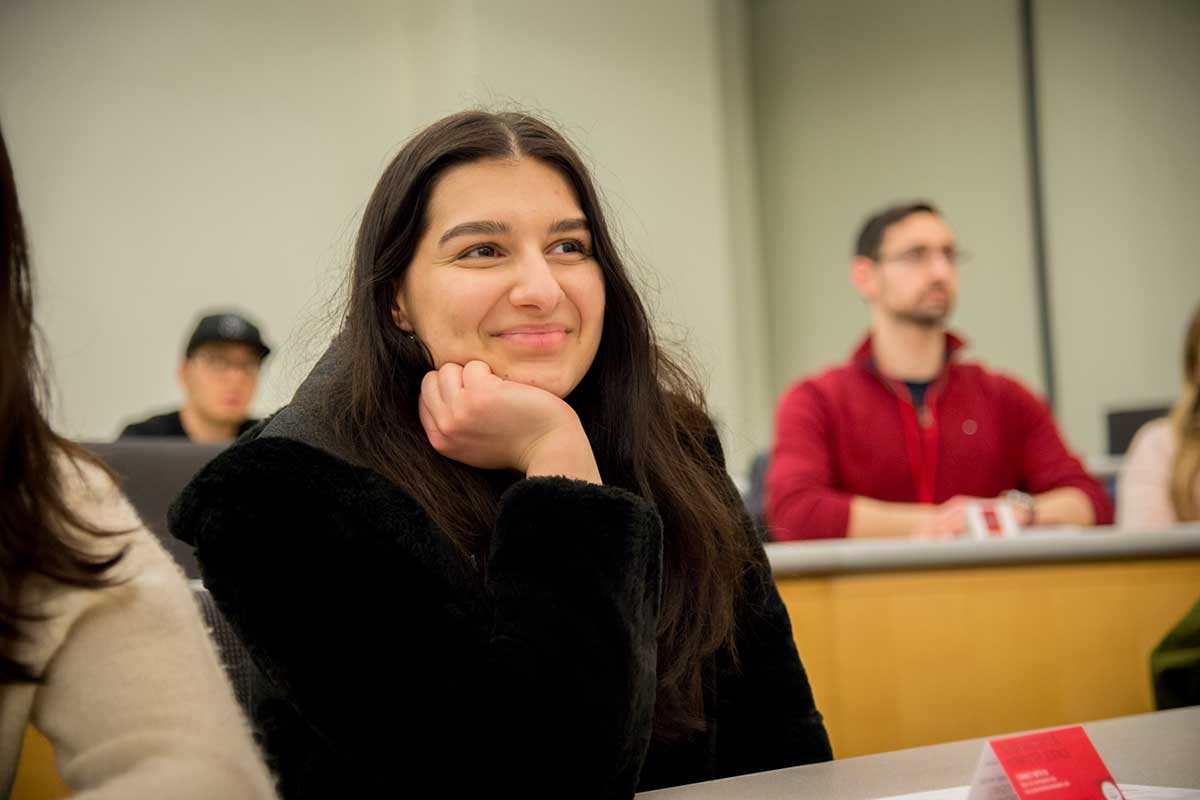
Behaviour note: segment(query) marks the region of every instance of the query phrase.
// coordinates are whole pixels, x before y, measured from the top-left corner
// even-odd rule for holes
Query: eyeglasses
[[[223,373],[230,370],[236,370],[250,377],[256,376],[260,372],[261,362],[257,360],[237,360],[228,358],[220,353],[208,351],[200,351],[193,357],[207,368],[215,372]]]
[[[937,256],[941,256],[952,266],[956,267],[970,260],[970,254],[953,246],[949,246],[941,248],[932,248],[924,246],[917,246],[897,254],[889,256],[881,256],[876,259],[876,263],[897,263],[910,267],[929,267]]]

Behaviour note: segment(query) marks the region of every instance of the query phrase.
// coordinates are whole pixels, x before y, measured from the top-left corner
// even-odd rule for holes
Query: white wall
[[[178,402],[172,373],[188,328],[199,309],[235,303],[259,321],[282,357],[272,360],[256,407],[261,414],[286,401],[329,331],[322,317],[348,259],[359,213],[381,169],[403,140],[434,118],[467,106],[520,104],[557,120],[587,153],[646,283],[662,292],[651,297],[668,337],[683,338],[710,378],[712,409],[725,423],[735,465],[743,458],[747,420],[757,412],[743,401],[743,343],[737,317],[723,78],[724,41],[716,2],[414,0],[407,2],[107,0],[103,3],[17,0],[0,5],[0,116],[16,167],[40,285],[38,313],[45,330],[58,389],[54,421],[67,434],[88,438],[112,437],[123,420]]]
[[[592,3],[585,0],[208,1],[156,0],[10,0],[0,5],[0,120],[13,155],[35,256],[39,306],[58,387],[54,422],[69,435],[106,439],[128,419],[178,402],[172,371],[196,311],[233,303],[260,321],[276,350],[256,407],[261,414],[285,402],[329,334],[329,300],[345,271],[359,213],[385,162],[411,133],[445,113],[473,105],[523,105],[557,120],[589,156],[667,338],[683,339],[706,374],[735,472],[768,440],[775,395],[798,376],[842,359],[865,327],[866,315],[845,277],[853,236],[868,211],[896,199],[926,195],[941,204],[974,260],[963,269],[963,292],[955,322],[972,340],[974,356],[1041,389],[1016,1],[983,0],[668,0]],[[1200,217],[1199,4],[1186,0],[1037,2],[1052,307],[1062,424],[1072,444],[1085,453],[1100,453],[1103,409],[1173,397],[1183,323],[1200,294],[1196,219]]]
[[[731,288],[730,299],[736,312],[731,342],[736,348],[737,385],[740,393],[740,416],[731,420],[725,446],[734,450],[729,466],[736,474],[747,468],[754,453],[768,447],[772,439],[775,396],[771,381],[772,374],[768,298],[771,288],[765,266],[761,222],[761,187],[758,180],[757,120],[755,116],[749,5],[745,0],[719,0],[718,16],[721,40],[724,113],[726,187],[724,192],[730,232],[728,264]]]
[[[1068,437],[1088,453],[1104,452],[1104,415],[1107,410],[1167,403],[1175,399],[1182,376],[1182,346],[1187,323],[1200,300],[1200,3],[1190,0],[1056,0],[1035,4],[1045,153],[1046,212],[1056,368],[1060,389],[1059,415]]]

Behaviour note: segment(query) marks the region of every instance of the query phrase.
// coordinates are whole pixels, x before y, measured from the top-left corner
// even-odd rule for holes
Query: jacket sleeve
[[[1088,474],[1080,460],[1068,450],[1061,437],[1049,407],[1017,381],[1011,381],[1011,392],[1016,401],[1015,417],[1021,421],[1021,469],[1024,483],[1019,488],[1031,494],[1038,494],[1061,488],[1075,488],[1083,492],[1093,507],[1095,525],[1107,525],[1113,523],[1113,506],[1103,486]]]
[[[208,587],[271,683],[283,692],[315,736],[359,776],[359,785],[394,794],[399,782],[430,781],[447,795],[480,790],[536,796],[566,785],[578,796],[631,796],[650,739],[655,687],[656,625],[660,590],[661,524],[651,505],[621,490],[557,478],[520,480],[502,497],[483,582],[412,500],[378,475],[296,442],[264,437],[225,451],[191,483],[172,509],[172,531],[194,542]]]
[[[717,771],[720,778],[830,760],[833,754],[822,716],[817,709],[809,681],[793,638],[792,622],[776,588],[764,555],[746,579],[747,587],[737,638],[737,666],[725,675],[718,689]]]
[[[748,515],[742,514],[742,528],[753,549],[752,565],[745,575],[741,603],[736,619],[736,662],[721,665],[717,689],[716,740],[716,777],[726,777],[830,760],[834,757],[821,713],[817,710],[809,681],[793,638],[792,622],[776,588],[767,556]],[[724,458],[715,430],[709,439],[709,448],[716,462],[724,469]],[[730,480],[728,490],[734,498],[738,495]]]
[[[77,512],[103,529],[128,532],[112,537],[77,536],[70,543],[93,556],[97,545],[111,553],[123,547],[125,555],[109,572],[114,584],[98,589],[67,587],[39,577],[37,585],[47,587],[40,609],[49,616],[34,627],[36,634],[60,642],[41,677],[31,720],[53,743],[58,767],[79,800],[167,797],[195,800],[218,797],[239,800],[274,798],[274,788],[200,618],[193,596],[179,571],[106,475],[88,465],[67,472],[63,482]]]
[[[767,516],[770,536],[774,541],[846,537],[849,525],[851,494],[834,489],[834,466],[829,415],[819,389],[811,382],[805,382],[791,389],[781,401],[776,413],[776,436],[767,476]]]

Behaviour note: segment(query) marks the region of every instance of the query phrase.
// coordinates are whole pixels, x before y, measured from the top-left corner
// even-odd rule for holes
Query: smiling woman
[[[429,347],[435,365],[484,360],[498,377],[544,389],[564,398],[579,384],[596,355],[603,325],[605,292],[601,268],[592,255],[591,236],[575,195],[561,173],[534,159],[483,160],[448,169],[438,180],[428,208],[429,224],[397,294],[394,318],[400,330],[412,332]]]
[[[760,544],[724,468],[721,448],[695,382],[660,349],[606,226],[599,197],[580,158],[559,132],[528,115],[469,112],[442,119],[412,139],[386,170],[365,210],[356,248],[345,327],[289,405],[205,468],[171,511],[173,532],[196,545],[207,584],[271,682],[276,698],[254,710],[286,798],[396,793],[398,783],[434,780],[442,794],[518,791],[521,796],[623,797],[636,791],[830,758],[829,743]]]

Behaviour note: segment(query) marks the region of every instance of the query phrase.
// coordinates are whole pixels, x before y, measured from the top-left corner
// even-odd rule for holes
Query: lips
[[[550,350],[561,346],[567,339],[568,329],[561,325],[528,325],[507,329],[493,335],[499,340],[518,347],[535,350]]]

